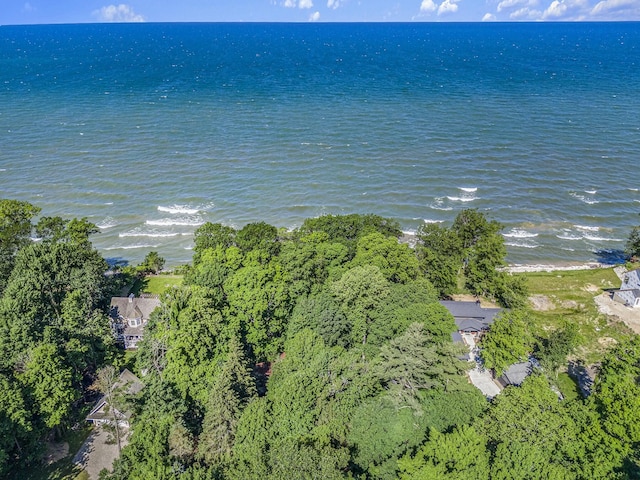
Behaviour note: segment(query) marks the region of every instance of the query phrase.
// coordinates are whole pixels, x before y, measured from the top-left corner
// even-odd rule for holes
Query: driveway
[[[478,389],[489,399],[491,399],[500,393],[501,389],[494,380],[491,372],[481,367],[476,357],[477,350],[475,341],[473,336],[464,332],[462,336],[465,343],[469,347],[470,353],[470,361],[474,362],[475,366],[472,370],[468,371],[468,375],[471,382]]]
[[[112,436],[99,426],[94,426],[93,430],[78,452],[74,457],[73,462],[88,473],[90,479],[94,480],[98,480],[100,471],[105,468],[111,472],[113,461],[119,456],[116,442],[107,443],[108,438]],[[122,446],[126,445],[126,441],[122,441]]]
[[[631,308],[613,300],[608,292],[606,292],[594,297],[594,300],[600,312],[608,316],[614,317],[625,323],[627,326],[637,334],[640,334],[640,308]]]

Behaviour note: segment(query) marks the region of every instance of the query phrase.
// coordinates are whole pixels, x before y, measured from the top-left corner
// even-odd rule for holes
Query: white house
[[[640,308],[640,269],[636,269],[625,274],[620,289],[614,293],[613,298],[616,301],[624,304],[630,307],[636,308]]]

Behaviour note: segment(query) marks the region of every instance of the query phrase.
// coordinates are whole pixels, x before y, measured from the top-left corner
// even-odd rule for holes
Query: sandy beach
[[[590,263],[576,264],[560,264],[556,265],[550,264],[540,264],[524,265],[516,264],[505,267],[505,270],[512,273],[544,272],[561,271],[568,271],[583,270],[601,268],[611,268],[614,266],[597,262],[588,262]]]

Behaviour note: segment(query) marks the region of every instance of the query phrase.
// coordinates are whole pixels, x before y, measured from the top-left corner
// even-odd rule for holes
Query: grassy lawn
[[[183,275],[150,275],[142,279],[136,281],[130,291],[130,293],[133,293],[137,296],[144,293],[149,294],[156,294],[161,295],[168,289],[172,287],[181,285],[183,280]]]
[[[611,268],[570,271],[540,272],[521,274],[526,276],[530,294],[538,304],[538,308],[532,312],[533,331],[537,335],[546,336],[546,332],[560,328],[567,322],[578,325],[581,343],[574,356],[590,364],[601,360],[604,353],[611,345],[631,335],[631,331],[621,322],[609,322],[606,316],[599,313],[593,298],[607,289],[619,287],[620,281]]]
[[[558,387],[565,399],[565,401],[569,401],[577,399],[582,397],[578,386],[568,373],[559,373],[556,380],[556,383]]]

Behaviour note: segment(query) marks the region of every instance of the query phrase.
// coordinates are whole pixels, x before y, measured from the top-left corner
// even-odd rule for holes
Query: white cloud
[[[93,12],[93,16],[100,22],[144,22],[145,20],[143,16],[134,12],[133,8],[125,4],[121,4],[117,5],[111,5],[105,6]]]
[[[28,2],[26,2],[23,6],[23,12],[27,12],[27,13],[36,11],[37,9]]]
[[[457,2],[460,0],[444,0],[440,5],[438,8],[438,15],[453,13],[457,12],[458,8]]]
[[[438,7],[436,3],[435,4],[433,0],[422,0],[421,6],[420,7],[420,11],[423,12],[432,12],[436,11]]]
[[[327,7],[332,9],[336,9],[342,6],[343,2],[344,4],[343,0],[327,0]]]
[[[295,8],[296,6],[296,0],[285,0],[283,4],[284,7],[289,8]]]
[[[301,9],[308,9],[313,8],[313,1],[311,0],[299,0],[299,2],[298,7]]]
[[[501,12],[502,10],[509,9],[516,7],[520,9],[524,7],[534,7],[539,4],[539,0],[502,0],[497,7],[497,12]]]
[[[309,16],[309,21],[311,22],[315,22],[319,20],[320,18],[320,12],[318,11],[316,11]]]
[[[637,0],[602,0],[593,7],[590,14],[595,17],[608,19],[612,20],[617,19],[627,19],[640,16],[640,2]]]
[[[489,13],[485,13],[485,14],[482,19],[483,22],[492,22],[497,20],[496,16],[493,14]]]
[[[519,9],[512,12],[508,17],[512,20],[537,20],[541,18],[543,12],[539,10],[533,9],[528,8],[530,7],[524,7]]]
[[[554,0],[542,14],[542,19],[559,20],[584,20],[586,14],[589,8],[588,0]]]

